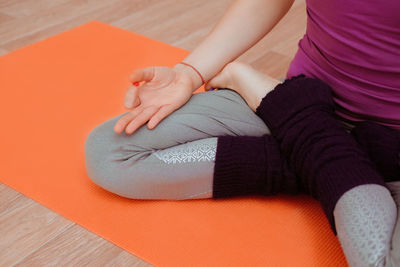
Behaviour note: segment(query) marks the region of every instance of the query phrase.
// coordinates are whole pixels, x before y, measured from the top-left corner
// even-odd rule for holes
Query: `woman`
[[[259,73],[248,66],[236,63],[228,64],[243,53],[269,32],[291,7],[293,0],[238,0],[233,3],[213,30],[191,54],[173,68],[153,67],[135,71],[131,78],[133,83],[141,82],[140,86],[132,86],[127,93],[124,106],[133,110],[103,123],[91,132],[86,142],[86,168],[91,179],[104,188],[122,196],[139,199],[177,199],[230,197],[239,195],[308,192],[320,201],[333,230],[337,233],[349,263],[353,266],[396,266],[399,262],[399,228],[393,233],[397,215],[396,206],[384,182],[398,179],[398,163],[388,156],[393,176],[385,177],[378,173],[367,154],[375,155],[371,147],[385,155],[399,152],[400,113],[396,108],[400,103],[399,67],[400,41],[398,13],[400,6],[397,0],[387,1],[384,6],[375,0],[358,6],[356,1],[329,0],[322,3],[311,0],[307,2],[308,21],[306,34],[300,42],[298,51],[288,72],[288,79],[283,83]],[[395,142],[387,148],[375,146],[367,131]],[[230,88],[191,96],[192,92],[208,80],[207,87]],[[350,130],[357,124],[353,131],[361,146],[345,131],[339,120]],[[388,168],[374,160],[381,173]],[[363,124],[358,121],[374,121],[380,124]]]

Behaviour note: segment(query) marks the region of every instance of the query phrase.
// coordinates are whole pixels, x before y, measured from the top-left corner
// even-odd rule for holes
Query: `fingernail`
[[[133,85],[137,87],[138,85],[139,87],[139,82],[134,82]]]

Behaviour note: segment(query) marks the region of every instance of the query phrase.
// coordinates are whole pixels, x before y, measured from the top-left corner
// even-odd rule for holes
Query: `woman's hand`
[[[134,109],[118,120],[114,127],[115,133],[120,133],[125,130],[126,134],[131,134],[148,121],[147,127],[152,130],[157,124],[174,111],[184,105],[190,98],[194,90],[200,86],[194,75],[185,67],[187,66],[177,66],[173,68],[165,67],[151,67],[137,70],[131,75],[130,79],[132,83],[139,86],[132,85],[127,91],[124,104],[126,108],[132,108]]]
[[[255,112],[262,99],[280,83],[280,81],[258,71],[254,69],[249,65],[241,62],[231,62],[225,66],[223,70],[207,83],[205,89],[207,90],[211,88],[228,88],[233,90],[240,94],[252,110]]]

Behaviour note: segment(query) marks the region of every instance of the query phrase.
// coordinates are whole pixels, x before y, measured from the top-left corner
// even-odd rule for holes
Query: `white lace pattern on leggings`
[[[396,206],[388,190],[384,187],[377,185],[369,184],[356,187],[346,193],[339,199],[334,212],[336,226],[339,238],[349,264],[351,267],[356,266],[364,267],[371,266],[385,266],[385,259],[390,249],[390,241],[396,218]]]
[[[199,140],[162,150],[157,150],[154,154],[157,158],[168,164],[172,164],[192,162],[209,161],[214,161],[216,152],[216,138],[206,138],[208,139]]]

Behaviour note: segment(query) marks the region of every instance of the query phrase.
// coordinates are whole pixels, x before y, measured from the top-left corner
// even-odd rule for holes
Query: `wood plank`
[[[266,53],[251,64],[254,68],[275,78],[284,78],[286,77],[286,73],[290,64],[291,60],[291,58],[287,56],[271,51]]]
[[[305,3],[294,6],[291,11],[290,16],[286,16],[281,22],[280,25],[281,27],[276,29],[276,36],[273,37],[280,41],[275,45],[271,47],[271,50],[284,55],[290,55],[294,56],[298,48],[298,41],[304,36],[306,29],[307,20],[306,13],[306,7]]]
[[[113,25],[127,29],[167,43],[169,44],[173,44],[183,38],[195,31],[207,26],[214,25],[218,18],[222,16],[223,12],[229,4],[231,0],[210,1],[206,2],[198,1],[179,0],[171,8],[171,4],[167,1],[163,1],[162,4],[153,6],[151,11],[160,15],[156,16],[148,16],[148,10],[143,10],[133,14],[121,21],[121,20],[114,22]],[[164,12],[167,8],[169,12]],[[129,20],[129,25],[125,24]],[[208,13],[204,11],[208,9]],[[158,21],[162,21],[162,23],[156,22]]]
[[[0,45],[4,45],[4,43],[23,37],[27,33],[34,33],[44,28],[64,22],[67,18],[71,20],[81,16],[93,9],[98,9],[103,7],[112,5],[112,2],[107,0],[98,0],[96,7],[86,4],[82,1],[69,1],[56,6],[51,9],[43,9],[41,12],[32,14],[21,19],[12,20],[4,23],[0,29]]]
[[[4,55],[9,53],[9,51],[0,47],[0,56]]]
[[[0,4],[1,8],[1,11],[7,14],[16,18],[24,18],[24,17],[43,12],[43,9],[49,9],[53,8],[61,3],[64,3],[70,0],[25,0],[23,1],[13,1],[4,6]]]
[[[13,4],[20,2],[20,0],[4,0],[0,1],[0,10],[11,5],[15,5]]]
[[[74,223],[57,214],[29,198],[20,195],[16,198],[11,197],[11,200],[7,201],[8,208],[0,213],[0,266],[11,266],[23,258],[35,251],[41,246],[55,237],[73,225]],[[11,196],[10,191],[4,195]]]
[[[73,28],[93,20],[97,20],[111,24],[112,21],[128,14],[136,12],[151,5],[153,1],[158,1],[156,0],[151,0],[144,2],[147,4],[142,4],[142,1],[131,1],[131,4],[126,3],[130,0],[120,0],[118,1],[113,1],[113,5],[107,6],[96,6],[76,16],[67,16],[56,23],[52,24],[46,24],[45,26],[38,28],[33,31],[26,30],[19,36],[13,36],[3,43],[2,47],[10,51],[13,51],[29,44],[37,42],[46,38]],[[11,27],[9,24],[7,27]],[[1,43],[1,36],[0,41]]]
[[[56,266],[60,265],[73,266],[103,266],[105,263],[118,261],[117,257],[119,256],[122,250],[118,247],[81,227],[75,224],[28,256],[17,264],[14,266]],[[136,264],[140,262],[141,266],[152,266],[131,254],[125,256],[125,261]]]
[[[2,216],[3,212],[8,212],[8,211],[13,205],[17,205],[14,203],[19,200],[17,199],[25,197],[22,194],[15,190],[2,183],[0,183],[0,217]]]
[[[131,254],[125,251],[121,251],[120,254],[111,261],[107,263],[104,264],[105,267],[118,266],[123,266],[142,267],[147,267],[154,266],[142,260],[138,260]]]
[[[0,25],[4,23],[12,20],[15,19],[15,18],[2,12],[0,12]]]

